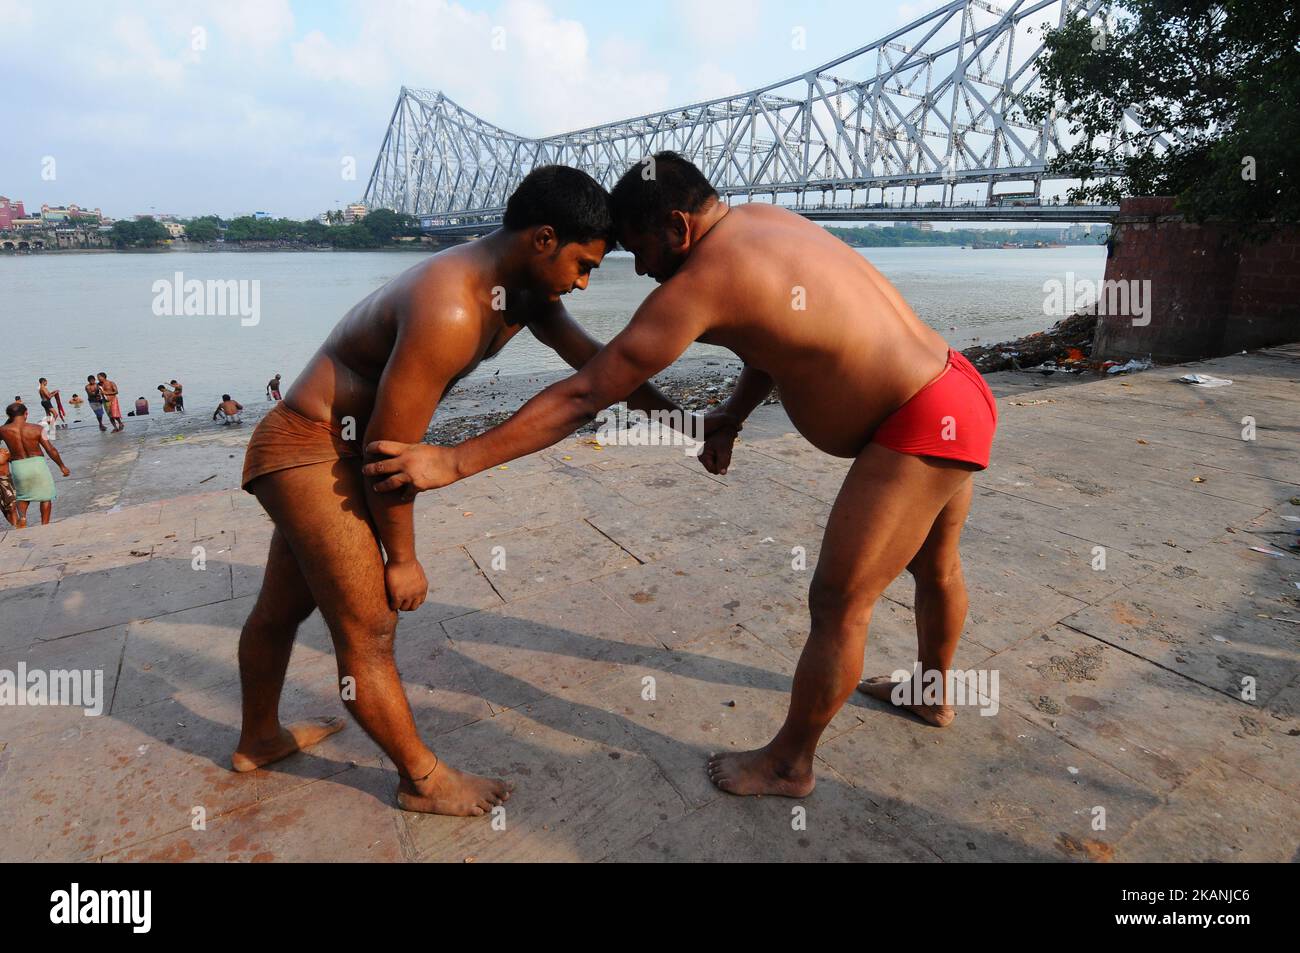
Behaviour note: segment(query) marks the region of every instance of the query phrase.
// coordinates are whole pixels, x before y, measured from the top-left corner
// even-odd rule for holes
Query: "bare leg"
[[[231,763],[236,771],[250,771],[313,745],[344,726],[340,718],[323,718],[283,725],[279,721],[278,706],[297,628],[315,608],[314,600],[283,534],[277,529],[272,537],[261,592],[241,632],[239,648],[242,706],[241,736]]]
[[[945,506],[936,519],[924,544],[908,567],[915,580],[915,613],[918,635],[918,657],[923,673],[942,672],[943,701],[937,705],[921,703],[902,705],[928,723],[940,727],[948,726],[955,716],[947,678],[964,625],[968,604],[959,550],[960,537],[973,495],[973,484],[968,482]],[[874,698],[892,703],[894,684],[889,676],[878,676],[865,680],[858,689]],[[921,699],[920,686],[913,678],[912,699]]]
[[[352,715],[395,764],[401,779],[397,798],[404,809],[454,815],[480,815],[509,798],[509,788],[503,781],[462,773],[438,760],[419,738],[392,654],[397,616],[388,606],[382,556],[367,507],[359,464],[352,460],[293,468],[263,476],[253,485],[258,498],[289,545],[306,585],[330,629],[335,648],[344,703]]]
[[[16,520],[15,524],[16,528],[25,528],[27,525],[27,513],[29,505],[29,501],[16,501]]]
[[[870,443],[852,465],[830,514],[817,569],[809,593],[811,632],[797,665],[787,718],[773,740],[761,750],[712,755],[707,769],[716,786],[733,794],[774,794],[801,798],[814,788],[813,759],[819,737],[860,680],[868,625],[874,604],[887,585],[912,561],[924,542],[939,511],[971,479],[968,469],[959,464],[902,454]]]
[[[41,525],[48,525],[50,521],[52,513],[52,501],[40,501],[40,507]]]

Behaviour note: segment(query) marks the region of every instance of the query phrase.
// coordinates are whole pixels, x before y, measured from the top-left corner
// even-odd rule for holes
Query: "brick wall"
[[[1150,356],[1160,363],[1175,363],[1222,355],[1245,349],[1300,340],[1300,226],[1288,226],[1260,245],[1239,240],[1224,226],[1190,224],[1174,213],[1172,197],[1124,199],[1115,226],[1105,274],[1106,281],[1150,280],[1150,321],[1146,326],[1134,326],[1134,315],[1103,315],[1098,323],[1092,358],[1100,360]]]

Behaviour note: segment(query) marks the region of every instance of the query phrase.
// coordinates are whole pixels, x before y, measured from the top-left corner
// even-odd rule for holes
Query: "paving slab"
[[[831,723],[817,755],[818,789],[802,800],[732,798],[711,786],[703,768],[709,751],[763,745],[780,725],[808,627],[807,595],[827,518],[850,462],[819,453],[795,433],[779,404],[755,410],[726,475],[710,475],[678,447],[601,445],[585,434],[417,500],[417,549],[431,584],[426,604],[398,621],[395,658],[420,734],[450,763],[517,783],[504,815],[467,821],[408,814],[395,807],[393,765],[344,712],[330,632],[316,612],[299,629],[281,703],[282,719],[343,715],[347,727],[312,749],[245,776],[228,770],[240,723],[238,635],[260,588],[273,526],[254,498],[236,488],[242,446],[252,428],[173,435],[167,422],[144,420],[118,441],[75,432],[60,443],[80,464],[53,525],[0,531],[0,668],[102,673],[108,710],[92,718],[71,704],[0,709],[0,860],[357,860],[830,861],[835,860],[1292,861],[1299,857],[1300,575],[1298,483],[1300,352],[1274,351],[1102,380],[1039,381],[1022,374],[995,378],[1002,421],[991,467],[979,475],[962,549],[971,606],[955,664],[1000,681],[944,731],[856,693]],[[910,669],[916,654],[913,581],[904,573],[875,608],[862,664],[865,675]],[[1207,392],[1169,382],[1191,369],[1233,378],[1233,386]],[[1241,439],[1245,416],[1256,418],[1256,440]]]

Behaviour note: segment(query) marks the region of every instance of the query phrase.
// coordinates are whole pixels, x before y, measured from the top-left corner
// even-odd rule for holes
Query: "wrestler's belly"
[[[852,458],[857,456],[870,440],[876,428],[894,406],[892,395],[883,395],[855,385],[851,379],[831,373],[811,376],[774,374],[784,409],[795,427],[813,446],[831,455]]]

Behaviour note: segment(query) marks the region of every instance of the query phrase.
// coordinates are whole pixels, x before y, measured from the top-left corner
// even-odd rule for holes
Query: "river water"
[[[208,410],[225,391],[245,403],[263,398],[266,381],[277,371],[291,382],[339,318],[359,299],[426,256],[427,252],[322,252],[191,252],[0,255],[0,323],[4,336],[4,359],[0,364],[0,394],[6,402],[17,394],[35,404],[36,380],[43,375],[68,398],[92,372],[106,371],[119,383],[125,406],[142,394],[158,405],[156,386],[175,377],[183,383],[191,410]],[[953,247],[864,248],[862,252],[898,287],[919,315],[957,347],[1004,340],[1050,326],[1057,318],[1044,315],[1044,281],[1103,277],[1105,247],[976,250]],[[655,283],[634,273],[631,257],[621,253],[607,257],[586,291],[568,295],[566,305],[597,339],[609,340],[624,324]],[[178,271],[185,280],[258,281],[258,320],[241,319],[233,301],[228,316],[163,316],[155,281],[174,282]],[[523,333],[474,375],[535,373],[564,367],[557,356]],[[687,354],[717,354],[718,348],[695,344]]]

